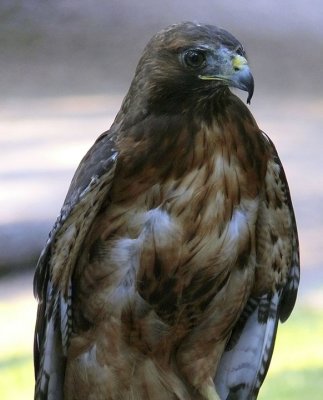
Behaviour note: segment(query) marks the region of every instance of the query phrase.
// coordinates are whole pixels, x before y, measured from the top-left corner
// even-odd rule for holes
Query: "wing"
[[[34,292],[39,301],[34,341],[34,362],[36,383],[35,392],[35,399],[54,399],[58,400],[63,398],[63,389],[66,353],[71,331],[71,277],[76,260],[86,234],[93,220],[99,211],[102,204],[108,195],[114,175],[117,157],[117,152],[114,147],[115,143],[113,131],[109,130],[100,136],[81,162],[74,176],[60,214],[50,234],[46,245],[37,264],[34,280]]]
[[[300,275],[299,262],[299,250],[297,230],[294,213],[286,177],[275,147],[269,138],[264,134],[265,143],[271,154],[268,162],[265,182],[264,195],[260,205],[256,231],[256,241],[257,263],[255,289],[233,331],[220,363],[215,381],[218,392],[222,399],[235,399],[244,400],[256,399],[261,385],[266,375],[272,356],[279,318],[282,323],[288,318],[295,304]]]

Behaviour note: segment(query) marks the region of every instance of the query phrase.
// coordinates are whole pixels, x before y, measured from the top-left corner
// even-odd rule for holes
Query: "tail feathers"
[[[64,367],[65,361],[62,351],[61,341],[54,326],[54,321],[50,320],[47,325],[46,334],[46,339],[44,345],[44,351],[42,355],[41,366],[41,371],[39,371],[38,378],[36,382],[35,400],[62,400],[63,398]]]
[[[232,335],[232,341],[230,341],[221,359],[215,379],[215,384],[218,392],[222,400],[249,400],[256,399],[261,385],[266,375],[271,360],[277,328],[278,318],[279,293],[275,293],[272,297],[265,295],[258,299],[252,299],[251,303],[245,308],[249,311],[249,315],[243,314],[241,321],[237,323],[237,328]]]
[[[36,330],[35,339],[37,342],[38,365],[36,372],[35,400],[63,400],[63,393],[66,355],[71,331],[71,292],[69,289],[67,300],[59,293],[54,290],[51,284],[49,284],[47,298],[48,298],[45,329],[42,333],[43,342],[39,342],[39,337]]]

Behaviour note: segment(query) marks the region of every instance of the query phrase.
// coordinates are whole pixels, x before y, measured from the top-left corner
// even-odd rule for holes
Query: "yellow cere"
[[[248,64],[248,63],[245,57],[239,55],[235,55],[232,60],[232,65],[235,70],[239,70],[240,69],[246,65]]]

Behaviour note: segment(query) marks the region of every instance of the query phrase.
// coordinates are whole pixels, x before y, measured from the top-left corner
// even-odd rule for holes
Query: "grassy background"
[[[259,394],[259,400],[266,400],[273,399],[296,400],[306,399],[317,400],[322,399],[323,387],[323,348],[322,344],[323,332],[323,311],[300,305],[296,307],[295,311],[287,322],[279,328],[273,360],[266,380]],[[31,296],[19,297],[5,303],[0,303],[0,325],[2,329],[0,337],[2,345],[0,351],[0,399],[4,400],[29,399],[33,398],[33,383],[34,385],[32,358],[32,340],[35,315],[35,303]]]
[[[23,287],[21,280],[10,280],[6,286],[2,280],[0,287],[0,383],[0,399],[5,400],[25,400],[33,398],[33,387],[34,383],[32,353],[33,339],[33,334],[36,312],[36,302],[33,297],[31,290],[32,286],[32,279],[31,275],[26,275]]]
[[[293,400],[309,399],[314,400],[322,399],[323,387],[323,348],[322,344],[323,332],[323,311],[302,307],[298,307],[287,322],[279,327],[274,354],[269,372],[266,380],[260,392],[259,399],[264,400],[276,399]]]

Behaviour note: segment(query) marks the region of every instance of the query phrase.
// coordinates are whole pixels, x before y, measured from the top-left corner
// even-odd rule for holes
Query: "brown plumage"
[[[284,171],[272,142],[258,127],[247,107],[229,89],[229,85],[248,91],[250,101],[253,91],[253,81],[242,46],[230,33],[212,26],[184,23],[169,27],[152,38],[144,51],[129,91],[110,130],[101,135],[82,161],[73,179],[62,210],[39,261],[35,276],[35,292],[39,299],[35,339],[35,399],[176,400],[255,399],[270,363],[278,321],[287,319],[294,305],[299,278],[298,240],[294,215]]]

